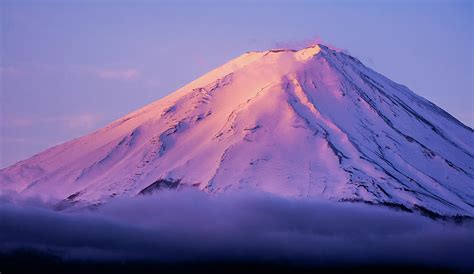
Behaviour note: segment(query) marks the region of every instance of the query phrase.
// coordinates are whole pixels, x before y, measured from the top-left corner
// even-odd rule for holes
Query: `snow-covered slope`
[[[26,195],[43,195],[72,201],[103,202],[115,196],[134,195],[165,187],[195,187],[207,192],[221,192],[242,189],[256,189],[291,197],[318,197],[341,201],[360,201],[425,209],[445,215],[457,214],[474,216],[474,132],[438,107],[409,90],[366,67],[358,60],[344,53],[318,45],[300,50],[273,50],[262,52],[249,52],[212,71],[168,96],[130,114],[94,133],[52,148],[0,171],[0,186],[2,190],[14,190]]]

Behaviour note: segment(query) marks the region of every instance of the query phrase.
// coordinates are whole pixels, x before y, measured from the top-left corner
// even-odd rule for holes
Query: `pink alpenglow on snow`
[[[134,196],[165,188],[194,188],[210,193],[257,190],[287,197],[316,198],[346,202],[359,202],[395,206],[409,210],[426,210],[435,214],[474,216],[474,169],[473,130],[432,103],[365,66],[358,60],[343,52],[319,44],[299,50],[283,49],[246,53],[213,70],[164,98],[133,112],[93,133],[52,148],[0,171],[0,190],[15,191],[25,196],[34,195],[66,201],[71,204],[103,203],[118,196]],[[135,73],[104,74],[106,77],[135,77]]]

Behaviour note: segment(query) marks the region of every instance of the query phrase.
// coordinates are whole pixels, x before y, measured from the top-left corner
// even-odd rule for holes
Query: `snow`
[[[298,51],[294,54],[296,59],[300,61],[306,61],[319,53],[321,49],[318,45],[314,45],[300,50]]]
[[[73,195],[75,200],[93,203],[105,202],[115,196],[134,196],[158,179],[180,180],[180,187],[195,187],[210,193],[257,189],[284,196],[308,198],[316,197],[339,201],[364,201],[374,203],[392,203],[412,208],[421,207],[443,215],[474,215],[474,170],[473,131],[427,100],[365,66],[358,60],[344,53],[330,49],[321,44],[299,50],[272,50],[260,52],[248,52],[201,77],[166,97],[127,115],[94,133],[52,148],[0,171],[0,190],[5,191],[14,190],[26,196],[33,195],[63,199]]]

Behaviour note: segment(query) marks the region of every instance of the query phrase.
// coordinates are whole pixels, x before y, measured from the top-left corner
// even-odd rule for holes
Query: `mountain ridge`
[[[442,215],[474,215],[474,173],[473,130],[434,104],[372,70],[350,55],[321,45],[316,45],[299,50],[274,50],[246,53],[213,70],[173,93],[138,110],[130,113],[95,132],[52,148],[0,171],[0,184],[3,190],[13,190],[26,195],[41,195],[93,203],[104,202],[115,196],[136,195],[160,180],[172,182],[179,181],[180,186],[196,187],[209,193],[246,189],[255,189],[291,197],[313,197],[340,201],[359,200],[378,204],[393,203],[413,209],[418,206]]]

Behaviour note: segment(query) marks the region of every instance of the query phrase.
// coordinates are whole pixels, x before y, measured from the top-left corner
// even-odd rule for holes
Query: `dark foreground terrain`
[[[467,270],[445,268],[433,268],[425,266],[409,265],[389,265],[381,263],[354,265],[326,265],[322,264],[316,265],[309,263],[294,263],[282,261],[266,262],[238,261],[223,261],[215,262],[211,261],[199,262],[187,262],[163,263],[151,261],[98,261],[76,260],[65,260],[55,255],[48,253],[29,250],[20,250],[12,252],[0,254],[0,273],[4,274],[15,273],[385,273],[471,273]]]

